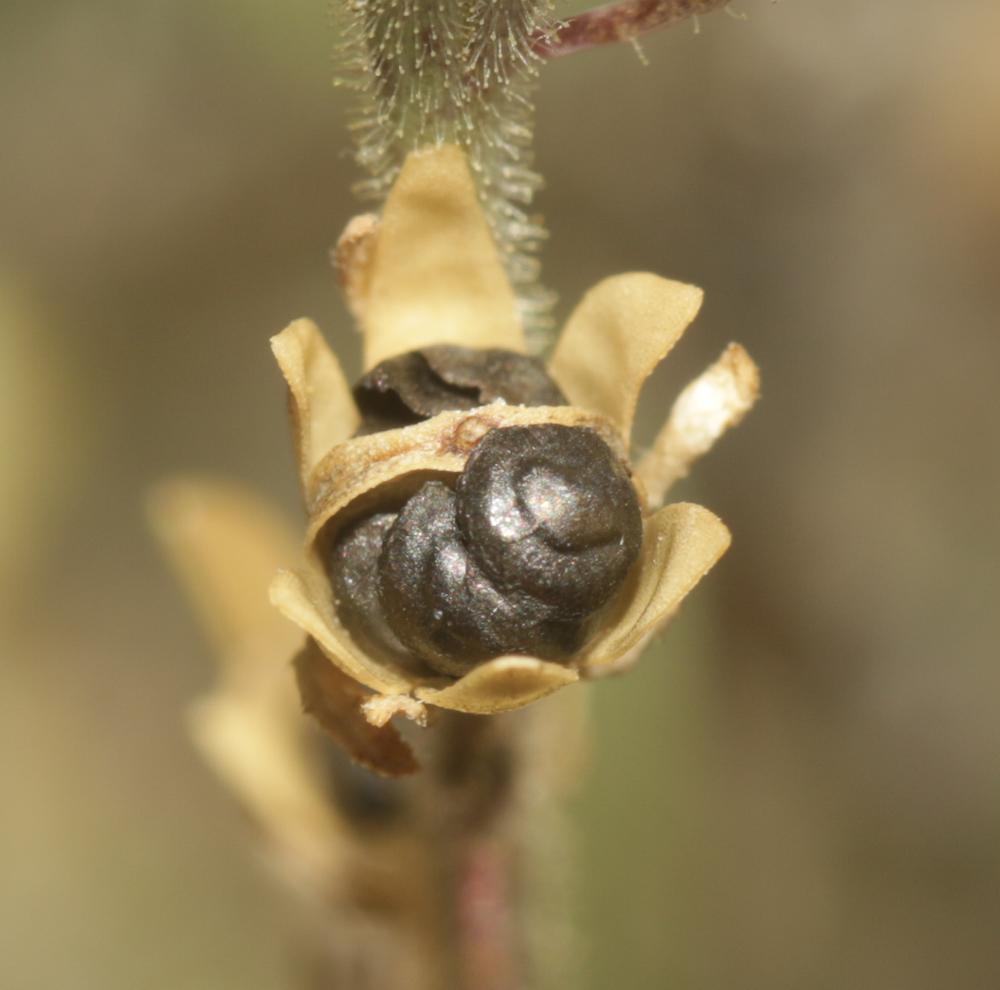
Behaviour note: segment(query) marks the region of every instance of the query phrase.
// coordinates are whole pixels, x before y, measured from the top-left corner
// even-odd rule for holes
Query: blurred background
[[[536,202],[551,228],[543,265],[562,319],[587,286],[610,272],[646,268],[705,287],[703,314],[647,390],[641,406],[647,443],[674,392],[736,338],[762,365],[765,400],[677,492],[717,511],[735,532],[733,549],[631,676],[590,687],[595,732],[590,773],[574,814],[581,825],[578,910],[588,956],[585,987],[799,990],[1000,987],[1000,674],[997,614],[1000,480],[1000,63],[995,56],[1000,10],[982,1],[739,0],[743,20],[720,13],[644,39],[645,66],[630,46],[582,53],[546,66],[538,99],[537,160],[548,186]],[[327,250],[354,211],[344,94],[330,90],[332,35],[323,0],[7,1],[0,12],[0,770],[0,983],[5,988],[269,989],[288,985],[285,906],[253,859],[253,840],[235,804],[202,764],[184,732],[184,707],[213,681],[212,655],[147,531],[143,501],[150,484],[177,471],[234,477],[295,513],[297,504],[281,387],[266,340],[295,316],[313,316],[354,372],[359,348],[328,267]]]

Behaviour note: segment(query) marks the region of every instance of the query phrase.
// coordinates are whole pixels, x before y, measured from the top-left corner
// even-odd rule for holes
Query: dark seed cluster
[[[556,660],[567,659],[582,646],[588,618],[617,592],[641,547],[642,525],[638,499],[624,466],[597,433],[586,428],[544,424],[494,429],[476,447],[453,486],[437,480],[425,482],[397,512],[378,513],[356,523],[337,537],[327,562],[341,619],[363,647],[408,663],[418,660],[438,672],[458,677],[485,659],[512,652]],[[379,391],[367,382],[396,361],[383,380],[392,382],[379,396],[392,395],[410,415],[433,416],[451,387],[464,402],[463,389],[476,391],[476,404],[499,394],[500,387],[543,396],[547,405],[557,390],[540,366],[524,371],[525,358],[500,351],[473,352],[457,348],[431,348],[416,353],[428,372],[407,355],[382,364],[363,380],[355,394]],[[485,367],[514,369],[513,384],[498,383],[482,371]],[[444,376],[434,370],[427,353],[453,352]]]

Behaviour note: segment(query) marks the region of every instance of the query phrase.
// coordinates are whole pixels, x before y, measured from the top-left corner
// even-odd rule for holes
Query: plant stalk
[[[373,788],[367,799],[392,810],[388,818],[365,825],[357,796],[344,787],[346,763],[336,763],[334,795],[339,812],[352,814],[360,839],[347,876],[314,929],[313,963],[303,984],[313,990],[553,990],[564,985],[571,963],[565,931],[570,899],[562,870],[569,833],[561,812],[566,767],[549,748],[559,739],[571,742],[575,731],[565,718],[579,718],[578,699],[500,716],[485,717],[446,712],[412,740],[419,746],[422,769],[407,781],[385,781],[354,768],[346,771],[354,787]],[[547,850],[555,845],[563,855],[551,856]]]

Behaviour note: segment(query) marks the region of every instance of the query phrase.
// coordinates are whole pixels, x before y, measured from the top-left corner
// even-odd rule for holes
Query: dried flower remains
[[[304,563],[277,575],[270,600],[313,644],[298,676],[312,697],[319,679],[315,663],[332,665],[351,687],[349,704],[332,705],[396,737],[388,721],[397,713],[425,722],[428,706],[487,715],[518,708],[573,682],[627,667],[729,545],[729,531],[709,510],[686,502],[661,507],[670,485],[753,405],[759,388],[756,367],[738,344],[682,393],[649,453],[633,469],[629,459],[632,424],[641,385],[695,317],[701,302],[701,290],[642,272],[611,277],[592,289],[573,312],[546,367],[526,354],[518,307],[481,208],[463,151],[447,145],[409,155],[378,218],[353,220],[338,251],[348,301],[363,333],[365,372],[353,391],[313,323],[300,319],[273,339],[273,350],[288,386],[308,522]]]

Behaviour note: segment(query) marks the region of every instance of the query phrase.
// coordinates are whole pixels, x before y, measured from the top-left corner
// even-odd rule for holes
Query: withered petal
[[[693,463],[707,452],[726,431],[739,423],[759,398],[760,382],[759,369],[741,345],[733,343],[728,346],[718,360],[683,390],[675,402],[651,449],[640,462],[635,473],[644,485],[651,505],[659,506],[674,483],[687,475]]]
[[[463,152],[457,146],[449,145],[411,153],[407,158],[386,201],[367,272],[367,295],[359,309],[364,337],[364,365],[366,370],[393,355],[435,344],[445,344],[524,351],[524,335],[517,312],[515,297],[504,271]]]
[[[585,675],[599,675],[628,657],[673,616],[683,600],[728,548],[731,538],[727,527],[710,511],[696,504],[676,503],[659,510],[647,520],[642,554],[633,574],[631,587],[627,587],[602,623],[602,627],[581,654],[580,667]]]
[[[331,664],[312,638],[308,639],[293,661],[304,712],[313,716],[331,738],[345,750],[355,762],[380,775],[394,777],[411,774],[419,768],[411,749],[390,722],[377,727],[366,718],[362,706],[369,696],[356,681]]]
[[[579,676],[574,668],[520,655],[495,658],[482,664],[445,688],[425,687],[417,688],[414,693],[420,699],[439,707],[475,714],[497,714],[524,706],[578,680]]]
[[[571,315],[560,337],[548,368],[574,405],[600,413],[612,420],[628,444],[641,387],[658,363],[664,358],[698,313],[704,295],[699,288],[646,273],[629,273],[608,278],[600,282],[586,294]]]
[[[270,340],[272,351],[289,388],[293,431],[300,468],[300,475],[304,488],[314,467],[332,447],[351,436],[355,432],[360,418],[349,387],[338,361],[314,323],[307,319],[298,319]]]

